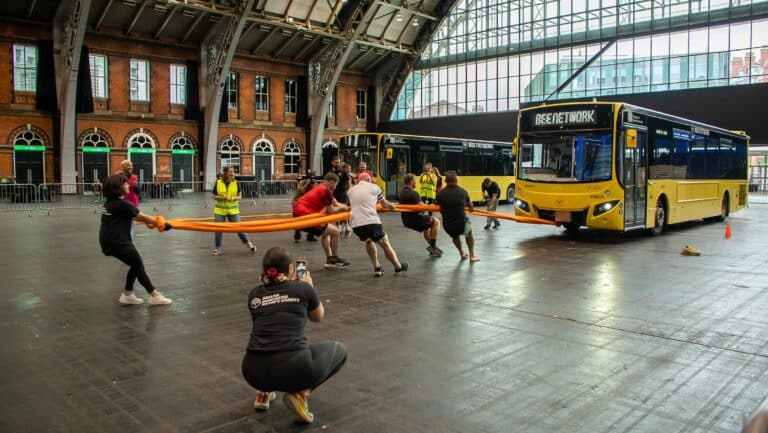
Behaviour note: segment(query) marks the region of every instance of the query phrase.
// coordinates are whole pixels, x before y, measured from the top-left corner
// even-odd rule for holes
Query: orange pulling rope
[[[170,224],[174,229],[205,232],[236,233],[260,233],[297,230],[323,226],[327,224],[345,220],[349,218],[349,211],[329,215],[322,212],[291,218],[278,218],[239,222],[205,222],[200,219],[183,219],[167,220],[161,216],[156,216],[154,224],[147,225],[150,229],[156,228],[162,233],[166,223]],[[516,221],[521,223],[554,225],[554,222],[535,218],[525,217],[476,209],[472,213],[476,215]],[[436,205],[395,205],[394,212],[415,212],[426,211],[439,212],[440,208]],[[385,212],[390,210],[379,207],[379,212]],[[286,214],[263,214],[266,216]],[[210,221],[210,217],[203,219]]]

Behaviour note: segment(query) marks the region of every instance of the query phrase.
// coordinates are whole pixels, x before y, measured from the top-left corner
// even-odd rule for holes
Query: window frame
[[[356,118],[359,122],[367,119],[367,90],[363,89],[356,89]],[[362,96],[362,102],[360,101]]]
[[[91,87],[93,98],[98,99],[109,99],[108,66],[108,58],[106,54],[93,53],[89,53],[89,65],[91,80]],[[103,60],[103,76],[97,75],[97,67],[96,60],[100,59]],[[95,86],[96,81],[100,79],[101,83],[101,87],[103,91],[101,95],[97,94]]]
[[[301,146],[294,140],[288,140],[283,146],[283,155],[284,159],[283,164],[283,170],[285,174],[301,174]],[[294,145],[296,149],[293,149]]]
[[[148,60],[131,58],[129,62],[129,100],[132,102],[151,102],[151,87],[150,64]],[[143,64],[145,79],[141,80],[138,66]],[[144,83],[144,95],[138,94],[141,90],[140,83]],[[133,77],[133,71],[136,70],[136,78]],[[135,91],[134,88],[134,83],[136,83]]]
[[[36,93],[37,83],[37,73],[39,57],[38,56],[38,47],[34,45],[24,44],[12,44],[13,84],[13,89],[15,92]],[[31,66],[27,64],[28,57],[27,50],[34,50],[35,65]],[[23,64],[19,65],[17,61],[16,53],[18,48],[22,48],[24,53],[22,57],[23,59]],[[19,80],[16,79],[19,74],[23,77],[23,86],[19,86]]]
[[[290,114],[297,114],[297,84],[296,80],[292,79],[286,79],[285,82],[284,108],[284,112]]]
[[[254,107],[255,111],[264,112],[270,112],[270,107],[269,94],[270,78],[265,75],[257,75],[254,79]],[[261,92],[257,86],[260,84],[261,86]]]
[[[169,96],[171,104],[178,105],[186,105],[186,84],[187,74],[186,65],[178,64],[169,64],[170,75]],[[179,74],[180,70],[183,74],[181,82],[175,81],[179,79]],[[174,98],[174,89],[176,92],[176,98]]]
[[[239,106],[239,73],[236,71],[229,71],[228,75],[226,80],[225,91],[227,95],[227,109],[237,110]],[[234,107],[233,104],[233,98],[234,100]],[[232,87],[234,82],[234,88]]]

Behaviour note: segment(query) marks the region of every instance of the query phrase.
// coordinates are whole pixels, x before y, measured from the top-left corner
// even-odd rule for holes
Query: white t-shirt
[[[366,225],[375,224],[381,224],[381,220],[377,211],[376,206],[379,200],[383,199],[383,192],[379,186],[370,182],[361,182],[351,188],[347,193],[350,205],[350,227],[354,228]]]

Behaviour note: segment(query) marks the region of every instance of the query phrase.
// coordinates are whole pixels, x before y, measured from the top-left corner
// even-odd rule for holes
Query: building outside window
[[[107,56],[95,54],[89,54],[89,65],[91,78],[92,94],[94,98],[99,98],[104,99],[108,98],[107,77]]]
[[[149,65],[147,61],[144,60],[130,59],[130,101],[147,102],[150,100],[150,88]]]
[[[228,109],[238,109],[238,87],[239,77],[237,72],[229,72],[226,84],[227,104]]]
[[[284,172],[287,174],[301,174],[301,149],[299,145],[294,141],[288,141],[284,146],[283,150],[284,156]]]
[[[366,105],[366,90],[361,89],[357,89],[356,94],[356,116],[358,120],[364,120],[366,117],[367,108]]]
[[[328,105],[328,111],[327,116],[330,117],[336,117],[336,111],[335,98],[336,90],[335,88],[330,91],[330,93]]]
[[[296,113],[297,103],[297,88],[295,80],[285,80],[285,113]]]
[[[257,76],[254,81],[255,103],[255,111],[269,111],[269,78],[265,76]]]
[[[24,92],[36,92],[37,58],[37,47],[26,45],[13,45],[14,90]]]
[[[186,105],[186,65],[171,64],[170,67],[170,88],[171,104]]]

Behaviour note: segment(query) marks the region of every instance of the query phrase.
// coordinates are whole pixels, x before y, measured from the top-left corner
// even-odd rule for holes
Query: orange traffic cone
[[[726,226],[725,234],[725,238],[728,239],[730,239],[732,235],[731,230],[731,226],[729,222]]]

